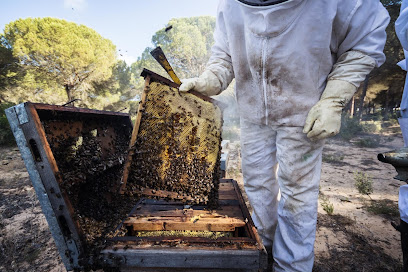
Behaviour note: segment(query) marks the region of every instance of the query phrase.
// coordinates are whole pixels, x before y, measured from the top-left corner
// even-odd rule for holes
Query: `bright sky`
[[[6,24],[19,18],[36,17],[53,17],[63,19],[87,26],[95,30],[104,37],[110,39],[116,46],[118,50],[118,57],[124,59],[129,65],[136,60],[147,46],[151,46],[151,37],[158,30],[166,26],[169,20],[173,18],[200,16],[206,15],[215,16],[217,7],[218,0],[0,0],[0,32],[3,32]]]

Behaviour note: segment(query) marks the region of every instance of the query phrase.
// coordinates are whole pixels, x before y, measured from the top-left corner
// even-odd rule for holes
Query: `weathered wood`
[[[143,204],[146,205],[159,205],[169,203],[167,204],[172,204],[184,206],[184,204],[180,204],[180,202],[178,201],[167,200],[161,199],[143,199]],[[219,200],[219,206],[230,205],[239,205],[239,201],[236,199],[230,199],[228,200]],[[208,207],[201,205],[194,205],[194,208],[197,209],[205,209]],[[188,205],[186,206],[191,206],[189,205]]]
[[[117,250],[109,249],[105,250],[102,252],[105,256],[105,260],[109,263],[114,264],[119,262],[121,266],[129,268],[135,267],[178,268],[190,268],[199,269],[203,268],[230,269],[259,269],[260,265],[259,260],[259,252],[256,250],[212,250],[208,249],[198,250],[187,250],[174,247],[173,248],[159,249],[150,248],[144,249],[115,249]]]
[[[78,223],[73,220],[72,216],[74,212],[71,203],[65,194],[63,194],[59,187],[62,180],[53,154],[49,144],[39,116],[36,108],[42,104],[35,104],[28,102],[23,105],[28,117],[28,122],[19,126],[28,145],[23,148],[29,148],[34,165],[29,166],[25,160],[27,170],[30,172],[35,171],[40,177],[42,185],[37,184],[32,180],[36,190],[37,195],[42,194],[39,197],[43,211],[49,223],[60,254],[65,253],[62,257],[64,264],[67,268],[78,265],[78,256],[82,250],[80,239],[81,232],[78,227]],[[39,158],[35,159],[32,143],[36,145]],[[53,212],[45,210],[51,207]],[[69,231],[69,237],[65,234]],[[35,170],[31,168],[35,165]],[[58,207],[64,207],[62,210]],[[58,224],[52,223],[56,221]]]
[[[66,106],[52,105],[48,104],[34,103],[29,103],[32,105],[38,110],[46,110],[62,112],[69,112],[86,114],[95,115],[100,115],[101,117],[105,115],[118,116],[129,117],[129,113],[118,112],[106,111],[90,109],[86,108],[82,108]]]
[[[178,194],[178,193],[162,190],[158,190],[148,189],[146,188],[141,191],[138,192],[139,194],[148,196],[153,197],[166,198],[178,200],[191,200],[192,198],[188,196],[183,196]],[[230,190],[225,190],[219,193],[219,199],[222,200],[230,200],[237,199],[234,188]]]
[[[246,226],[246,223],[242,220],[231,218],[201,218],[194,221],[193,217],[163,217],[153,217],[131,218],[125,221],[124,224],[126,226],[131,226],[134,231],[164,230],[179,230],[202,231],[233,231],[237,228]]]
[[[128,269],[122,271],[143,271],[143,269],[152,269],[149,271],[198,271],[202,269],[210,271],[238,271],[243,268],[247,271],[260,269],[266,266],[266,254],[250,218],[248,219],[249,213],[246,207],[236,182],[232,180],[222,180],[220,184],[220,194],[234,199],[220,201],[223,205],[212,211],[206,210],[204,206],[187,206],[175,201],[167,202],[163,200],[156,200],[148,199],[140,201],[129,218],[124,221],[124,225],[132,229],[132,234],[135,235],[137,231],[152,231],[156,230],[165,231],[218,231],[231,233],[234,237],[221,237],[214,239],[206,237],[166,236],[156,236],[142,237],[132,236],[118,237],[113,239],[114,246],[105,249],[103,253],[108,263],[120,262],[122,267]]]
[[[177,194],[179,193],[162,190],[156,190],[145,188],[142,190],[135,193],[142,195],[153,197],[166,198],[178,200],[191,200],[193,199],[189,196],[184,196]]]
[[[165,202],[160,205],[149,205],[139,204],[128,219],[124,221],[123,226],[130,227],[135,231],[179,230],[200,231],[235,231],[237,228],[246,227],[246,217],[243,216],[242,208],[239,204],[234,206],[221,206],[216,210],[211,211],[207,210],[193,208],[184,209],[184,206],[180,205],[169,204]],[[221,182],[220,185],[219,197],[222,199],[238,199],[238,194],[232,182]],[[155,192],[157,195],[159,192]]]
[[[122,180],[122,185],[120,188],[120,193],[124,193],[129,175],[131,165],[131,161],[135,151],[132,148],[137,138],[141,121],[142,115],[141,110],[143,109],[147,94],[146,91],[150,83],[150,76],[145,77],[145,85],[144,90],[142,93],[140,104],[139,104],[136,118],[131,138],[129,145],[129,150],[127,158],[124,169]]]
[[[137,217],[151,216],[152,215],[157,216],[172,217],[170,216],[179,217],[188,217],[199,216],[202,218],[237,218],[244,221],[243,215],[241,210],[239,206],[224,206],[220,209],[212,211],[207,210],[185,209],[179,206],[173,205],[159,205],[151,206],[141,205],[140,209],[136,209],[131,215]]]
[[[192,272],[191,268],[170,268],[172,269],[164,268],[121,268],[120,271],[123,272],[174,272]],[[193,272],[257,272],[260,270],[256,269],[213,269],[209,268],[205,269],[199,269],[195,268]]]
[[[232,183],[235,188],[237,192],[237,194],[240,204],[240,206],[244,216],[248,222],[249,224],[246,226],[249,233],[249,236],[255,240],[257,240],[256,241],[258,245],[258,249],[262,252],[261,257],[261,262],[263,266],[267,266],[267,260],[266,251],[258,234],[254,223],[253,222],[248,210],[245,204],[245,202],[241,193],[238,186],[237,182],[232,180]]]
[[[189,248],[193,245],[199,244],[207,246],[213,245],[214,250],[218,245],[220,249],[238,249],[238,244],[241,249],[243,247],[248,248],[257,249],[256,241],[248,237],[221,237],[214,239],[203,237],[193,237],[189,236],[184,237],[172,236],[155,236],[145,237],[128,236],[124,237],[116,237],[111,240],[114,242],[120,242],[120,246],[126,245],[130,248],[134,247],[138,249],[139,243],[151,244],[160,243],[178,243],[178,247],[184,247]],[[135,242],[137,243],[135,247]],[[118,245],[114,246],[117,247]]]

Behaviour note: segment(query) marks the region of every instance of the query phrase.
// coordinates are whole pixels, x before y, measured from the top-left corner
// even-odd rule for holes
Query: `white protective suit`
[[[395,27],[396,33],[403,47],[406,59],[397,64],[404,70],[407,71],[408,42],[407,38],[408,24],[408,2],[404,0],[402,3],[401,8],[400,16],[398,18],[395,23]],[[404,140],[404,146],[407,147],[408,145],[408,90],[408,80],[406,80],[404,88],[403,96],[401,102],[400,109],[401,107],[401,118],[398,119],[400,124]]]
[[[396,33],[404,49],[406,59],[402,62],[405,62],[401,65],[404,70],[407,70],[408,54],[408,0],[403,0],[401,7],[400,15],[396,21],[395,26]],[[401,116],[402,116],[399,120],[404,139],[405,147],[407,146],[408,142],[408,77],[405,83],[403,95],[401,103]],[[408,185],[400,186],[399,199],[399,207],[401,220],[402,220],[408,223]]]
[[[389,20],[388,13],[378,0],[292,0],[266,7],[253,7],[234,0],[221,0],[219,5],[215,33],[215,42],[206,71],[198,78],[187,81],[179,90],[195,88],[209,95],[216,95],[227,87],[235,76],[236,82],[235,90],[241,121],[242,166],[246,192],[254,210],[253,219],[266,246],[273,245],[274,271],[312,271],[314,256],[314,248],[321,163],[321,156],[324,140],[310,141],[302,131],[308,112],[319,100],[328,80],[342,81],[357,87],[374,67],[382,64],[385,59],[383,52],[386,36],[385,29]],[[279,188],[282,196],[278,202]]]

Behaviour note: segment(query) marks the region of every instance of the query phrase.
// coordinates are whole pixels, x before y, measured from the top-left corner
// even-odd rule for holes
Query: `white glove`
[[[329,80],[323,93],[320,100],[312,108],[309,112],[306,121],[303,132],[307,133],[307,137],[314,141],[322,139],[336,135],[340,131],[341,123],[341,117],[342,111],[357,90],[357,88],[352,84],[346,81],[340,80]]]
[[[209,70],[205,70],[200,76],[200,77],[182,80],[182,83],[179,89],[182,92],[186,92],[192,90],[194,90],[199,92],[205,95],[210,96],[219,94],[221,91],[221,84],[218,78],[213,72]]]

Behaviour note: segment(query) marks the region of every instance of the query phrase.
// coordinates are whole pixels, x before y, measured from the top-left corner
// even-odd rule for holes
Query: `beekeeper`
[[[403,271],[408,271],[408,185],[400,186],[399,197],[399,206],[401,221],[400,219],[400,224],[397,229],[401,232],[401,240],[403,255]],[[400,15],[395,23],[395,27],[396,33],[400,41],[403,48],[406,59],[400,62],[399,64],[406,72],[408,61],[407,59],[408,55],[408,0],[403,0],[401,7]],[[405,84],[403,95],[400,108],[401,108],[401,118],[398,119],[399,121],[403,136],[404,142],[404,147],[408,147],[408,79],[407,77]]]
[[[186,91],[193,89],[208,95],[215,95],[226,89],[232,80],[236,79],[235,91],[241,122],[242,167],[246,192],[254,210],[253,219],[266,247],[273,247],[274,271],[312,271],[313,264],[319,185],[324,139],[339,132],[342,110],[370,71],[385,61],[383,50],[386,39],[385,29],[389,21],[388,13],[378,0],[221,0],[219,4],[212,53],[206,69],[200,77],[184,80],[179,90]]]

